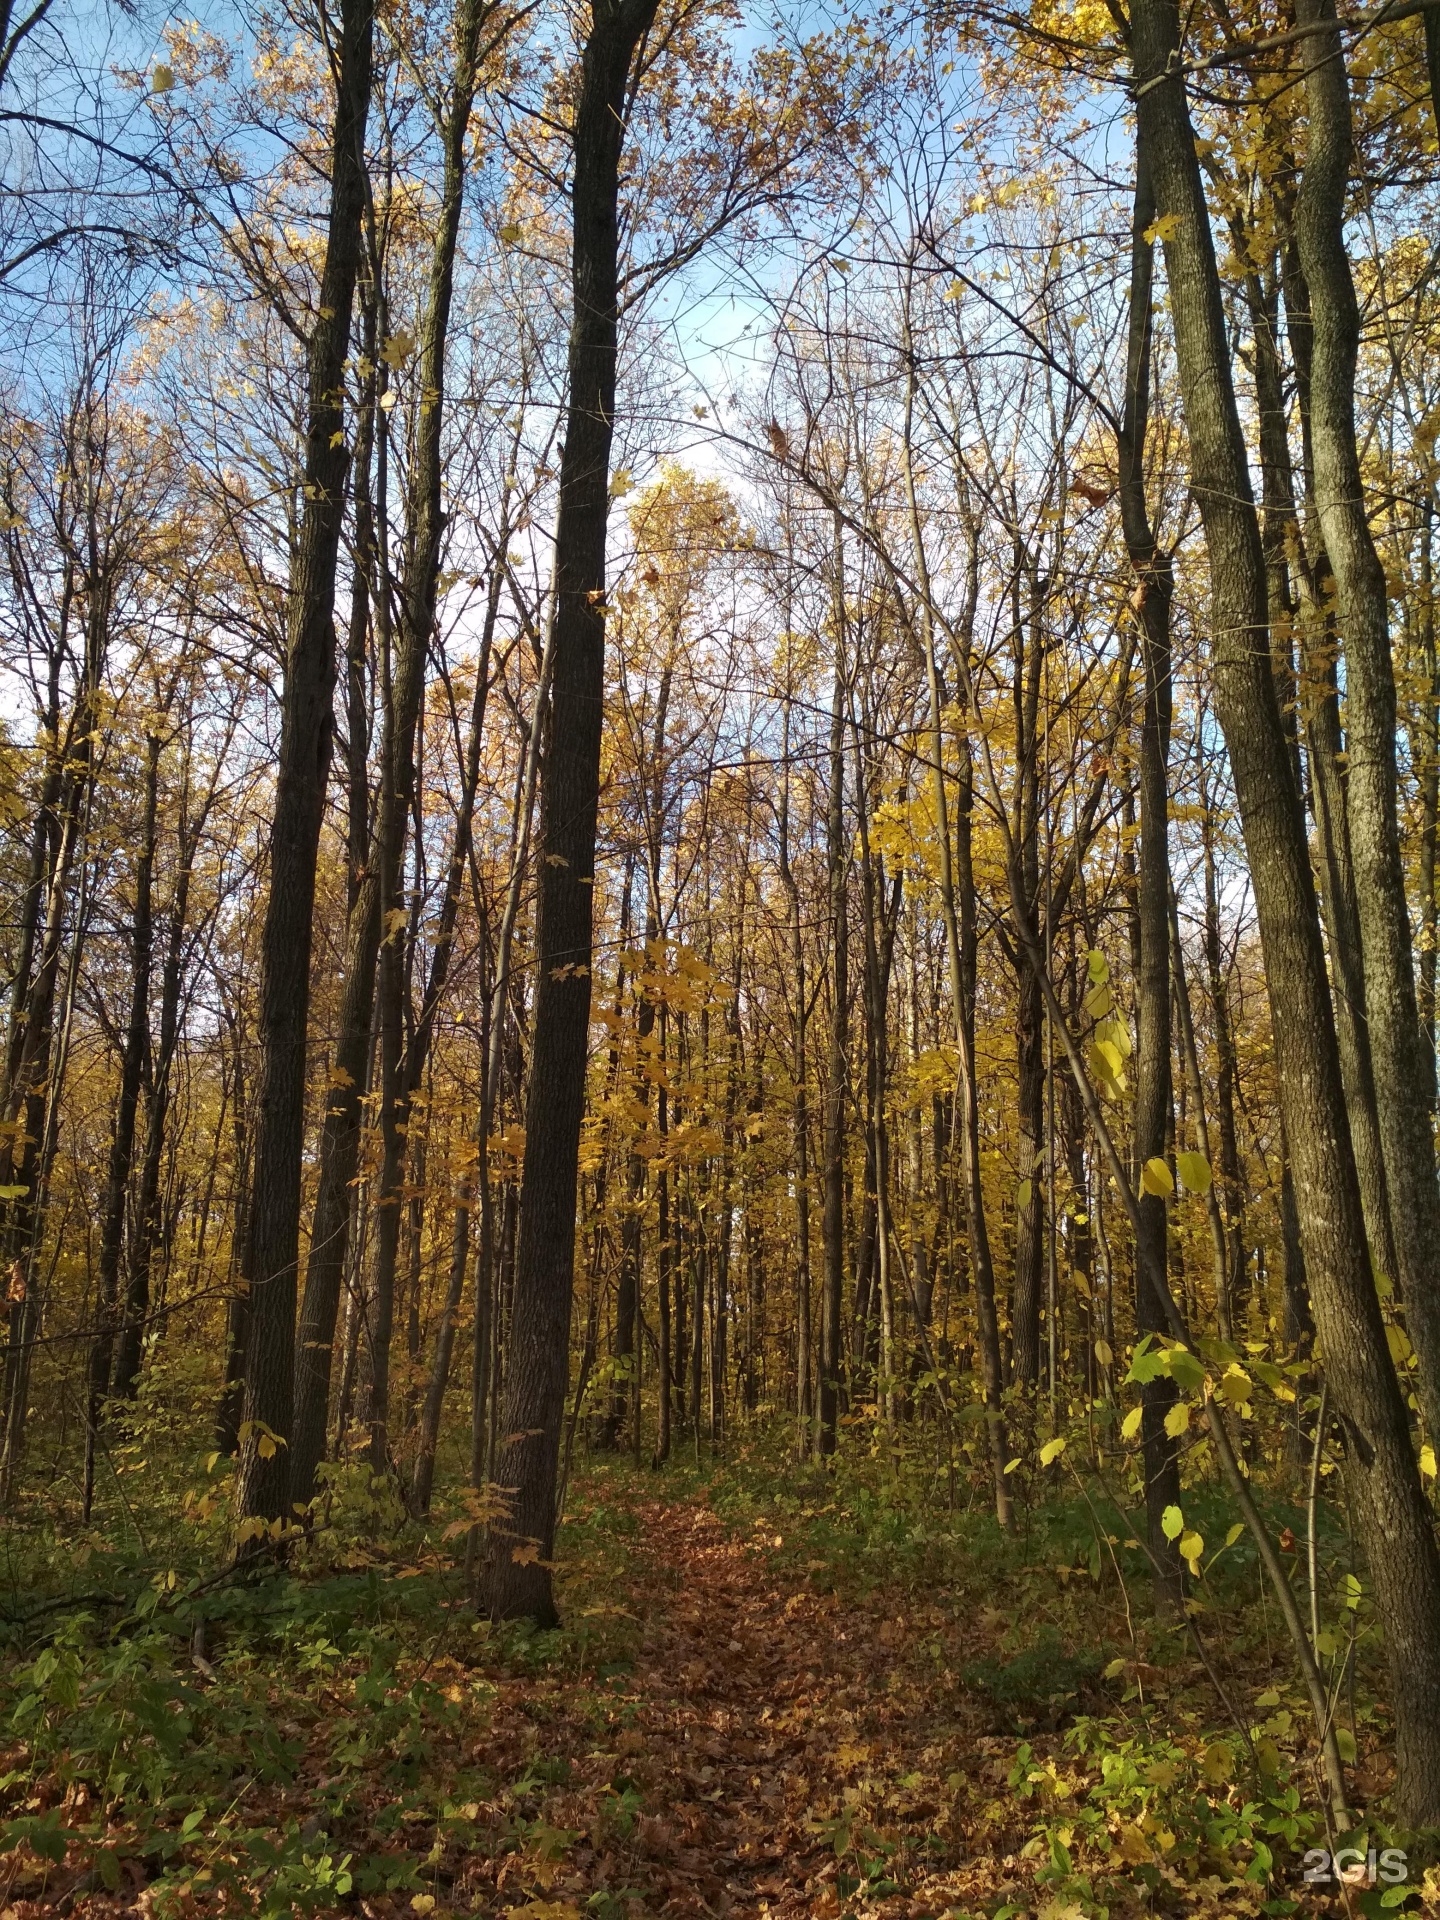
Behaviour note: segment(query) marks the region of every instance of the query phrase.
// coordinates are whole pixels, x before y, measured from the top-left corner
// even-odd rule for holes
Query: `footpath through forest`
[[[878,1488],[790,1485],[763,1498],[740,1478],[638,1475],[620,1463],[587,1470],[574,1490],[561,1548],[562,1629],[548,1635],[477,1621],[461,1587],[461,1521],[406,1562],[354,1535],[260,1587],[209,1588],[203,1633],[185,1608],[76,1622],[21,1657],[7,1723],[30,1733],[2,1757],[11,1815],[0,1838],[0,1919],[283,1920],[303,1914],[526,1920],[641,1920],[641,1916],[1086,1920],[1146,1914],[1371,1913],[1387,1888],[1340,1900],[1303,1888],[1300,1862],[1315,1839],[1302,1716],[1291,1712],[1282,1652],[1255,1610],[1207,1615],[1215,1676],[1250,1707],[1248,1734],[1224,1723],[1213,1685],[1184,1630],[1148,1630],[1115,1579],[1126,1544],[1092,1566],[1040,1510],[1004,1549],[963,1515],[900,1513]],[[1357,1793],[1383,1791],[1383,1726],[1359,1755]],[[1420,1861],[1400,1900],[1424,1905]]]
[[[595,1783],[579,1791],[573,1818],[595,1834],[594,1803],[618,1777],[637,1795],[634,1827],[608,1854],[603,1841],[574,1849],[573,1868],[555,1882],[582,1905],[593,1884],[632,1886],[652,1912],[827,1916],[857,1902],[915,1916],[939,1915],[1023,1890],[1011,1855],[1026,1833],[998,1798],[1016,1743],[988,1736],[976,1708],[953,1677],[959,1639],[949,1614],[876,1603],[864,1607],[818,1589],[781,1556],[785,1537],[762,1522],[738,1539],[700,1501],[639,1505],[640,1544],[630,1600],[640,1633],[633,1672],[624,1678],[616,1752],[574,1756]]]

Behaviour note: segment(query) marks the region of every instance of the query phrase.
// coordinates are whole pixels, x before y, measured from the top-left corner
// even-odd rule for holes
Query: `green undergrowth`
[[[948,1612],[957,1631],[948,1643],[978,1647],[935,1676],[993,1733],[1013,1735],[1003,1783],[1030,1828],[1024,1848],[1054,1914],[1068,1919],[1132,1910],[1138,1887],[1160,1911],[1179,1888],[1203,1886],[1220,1905],[1248,1890],[1253,1909],[1279,1914],[1320,1910],[1376,1915],[1437,1906],[1437,1836],[1399,1830],[1385,1816],[1390,1720],[1377,1699],[1381,1655],[1363,1580],[1344,1532],[1323,1504],[1317,1512],[1317,1562],[1323,1601],[1320,1649],[1334,1692],[1338,1735],[1365,1818],[1352,1834],[1328,1832],[1308,1703],[1252,1540],[1238,1528],[1223,1489],[1187,1490],[1185,1522],[1217,1545],[1188,1583],[1183,1616],[1156,1614],[1149,1561],[1131,1530],[1136,1520],[1076,1470],[1019,1477],[1014,1528],[1005,1532],[974,1491],[977,1475],[955,1482],[903,1434],[890,1446],[872,1425],[869,1442],[822,1466],[796,1457],[793,1430],[778,1427],[750,1436],[722,1468],[691,1460],[677,1468],[736,1533],[774,1529],[794,1574],[854,1605],[900,1592]],[[1303,1605],[1305,1510],[1282,1488],[1254,1485],[1253,1493],[1282,1550]],[[1302,1879],[1306,1851],[1350,1846],[1368,1862],[1365,1884],[1319,1892]],[[1404,1882],[1381,1881],[1374,1861],[1397,1846],[1406,1860]],[[1001,1901],[985,1910],[1003,1920],[1031,1909]]]
[[[969,1741],[983,1736],[989,1759],[978,1783],[956,1777],[955,1794],[979,1792],[973,1830],[1013,1830],[1032,1899],[998,1895],[978,1912],[1078,1917],[1168,1909],[1186,1887],[1213,1887],[1217,1910],[1296,1912],[1305,1849],[1341,1845],[1320,1816],[1307,1705],[1246,1539],[1216,1552],[1192,1586],[1188,1618],[1158,1618],[1129,1520],[1070,1474],[1034,1475],[1020,1487],[1013,1533],[922,1455],[851,1432],[837,1462],[796,1461],[791,1428],[779,1423],[737,1436],[724,1460],[685,1449],[659,1474],[617,1459],[579,1459],[559,1548],[562,1628],[544,1633],[477,1620],[464,1588],[464,1497],[442,1492],[428,1526],[407,1519],[390,1488],[353,1469],[332,1477],[317,1527],[284,1568],[240,1577],[225,1567],[228,1465],[137,1439],[164,1463],[148,1508],[141,1474],[90,1530],[37,1499],[6,1533],[0,1610],[0,1905],[60,1889],[146,1895],[152,1914],[351,1912],[507,1911],[451,1905],[467,1860],[557,1857],[575,1839],[550,1818],[573,1752],[618,1739],[636,1711],[629,1681],[642,1647],[646,1502],[681,1500],[709,1509],[736,1539],[762,1538],[773,1577],[867,1618],[904,1621],[907,1680]],[[1351,1914],[1414,1910],[1434,1854],[1424,1839],[1385,1826],[1388,1724],[1372,1693],[1376,1648],[1367,1602],[1337,1531],[1320,1538],[1338,1721],[1367,1823],[1356,1845],[1406,1850],[1406,1881],[1346,1890]],[[604,1790],[596,1831],[628,1833],[642,1810],[635,1786],[620,1772]],[[1218,1544],[1229,1519],[1218,1496],[1192,1495],[1186,1518]],[[1301,1515],[1273,1490],[1263,1493],[1275,1528],[1298,1531]],[[847,1870],[853,1905],[883,1882]]]

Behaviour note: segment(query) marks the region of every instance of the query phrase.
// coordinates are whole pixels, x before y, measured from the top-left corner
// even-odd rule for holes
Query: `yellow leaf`
[[[1174,1183],[1169,1169],[1164,1160],[1157,1156],[1145,1161],[1140,1182],[1142,1192],[1155,1197],[1168,1198],[1174,1192]]]
[[[1189,1565],[1192,1575],[1198,1575],[1200,1559],[1204,1551],[1204,1541],[1202,1536],[1193,1531],[1188,1531],[1181,1535],[1179,1543],[1179,1552]]]
[[[1178,215],[1170,214],[1157,218],[1145,232],[1144,237],[1147,242],[1153,243],[1157,240],[1164,242],[1174,237],[1179,225]]]
[[[517,223],[511,222],[501,226],[498,231],[498,236],[502,244],[508,247],[516,246],[522,238],[522,227]]]
[[[1087,1057],[1092,1072],[1105,1090],[1114,1096],[1124,1089],[1123,1061],[1119,1050],[1111,1041],[1103,1040],[1090,1045]]]
[[[539,1563],[540,1549],[538,1543],[532,1541],[523,1543],[512,1549],[511,1556],[512,1562],[518,1565],[527,1565]]]
[[[1129,1864],[1142,1864],[1150,1859],[1150,1848],[1145,1834],[1136,1824],[1128,1824],[1122,1828],[1119,1837],[1119,1850],[1123,1859]]]
[[[1405,1366],[1414,1350],[1404,1329],[1394,1322],[1386,1325],[1386,1337],[1392,1360],[1397,1367]]]
[[[412,333],[402,328],[389,338],[381,351],[380,358],[393,369],[399,370],[415,351],[416,342]]]
[[[1229,1405],[1242,1405],[1250,1400],[1253,1390],[1253,1386],[1248,1376],[1238,1365],[1232,1364],[1219,1383],[1218,1392],[1221,1398]]]
[[[1225,1542],[1227,1548],[1234,1545],[1244,1532],[1245,1527],[1243,1522],[1236,1522],[1228,1529]]]
[[[1162,1531],[1167,1539],[1176,1540],[1184,1529],[1182,1512],[1178,1505],[1172,1504],[1166,1507],[1162,1515]]]
[[[1100,950],[1091,950],[1086,954],[1087,975],[1093,985],[1098,986],[1109,980],[1109,967],[1105,955]]]
[[[1179,1401],[1166,1414],[1164,1424],[1166,1434],[1176,1439],[1187,1431],[1191,1422],[1191,1410],[1187,1402]]]
[[[1212,1181],[1212,1170],[1205,1156],[1197,1152],[1184,1151],[1177,1153],[1176,1163],[1180,1178],[1188,1192],[1202,1196],[1209,1191]]]
[[[1008,1461],[1003,1470],[1004,1474],[1008,1475],[1015,1470],[1021,1465],[1021,1459],[1017,1456]]]
[[[617,499],[622,497],[632,489],[633,483],[632,477],[629,469],[623,467],[616,470],[609,483],[609,494],[612,499]]]
[[[1016,1192],[1015,1202],[1017,1210],[1023,1212],[1029,1207],[1032,1195],[1032,1182],[1028,1178],[1019,1183]]]
[[[167,64],[158,64],[153,71],[151,81],[152,93],[161,94],[173,89],[175,82],[173,70]]]
[[[1110,987],[1103,983],[1094,987],[1085,995],[1084,1006],[1086,1011],[1092,1019],[1099,1020],[1105,1018],[1114,1008],[1114,998]]]
[[[1437,1475],[1437,1462],[1434,1447],[1427,1441],[1422,1445],[1419,1455],[1419,1469],[1422,1476],[1429,1479],[1434,1479]]]
[[[1133,1440],[1139,1434],[1142,1422],[1142,1408],[1136,1407],[1126,1415],[1121,1425],[1121,1435],[1127,1440]]]
[[[1225,1741],[1215,1741],[1205,1748],[1201,1757],[1201,1770],[1208,1782],[1217,1785],[1222,1784],[1231,1778],[1234,1766],[1233,1753]]]
[[[1107,1368],[1113,1364],[1113,1352],[1108,1342],[1103,1339],[1097,1339],[1094,1344],[1094,1350],[1096,1358],[1100,1365]]]
[[[1065,1451],[1066,1441],[1063,1437],[1056,1437],[1045,1443],[1041,1448],[1039,1457],[1041,1466],[1048,1466]]]

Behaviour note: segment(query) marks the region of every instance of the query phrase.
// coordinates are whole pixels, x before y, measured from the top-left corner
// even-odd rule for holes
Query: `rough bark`
[[[1298,0],[1297,23],[1322,29],[1303,41],[1309,144],[1296,202],[1296,245],[1309,292],[1313,350],[1310,375],[1310,423],[1316,512],[1336,587],[1345,647],[1346,729],[1350,841],[1364,969],[1365,1007],[1398,1282],[1419,1361],[1419,1394],[1432,1433],[1440,1430],[1440,1194],[1430,1113],[1433,1070],[1418,1012],[1397,813],[1396,700],[1385,577],[1367,517],[1356,430],[1354,393],[1361,321],[1343,232],[1353,146],[1346,65],[1333,0]]]
[[[491,1529],[482,1597],[492,1616],[556,1621],[551,1572],[560,1438],[568,1383],[579,1137],[583,1115],[591,990],[593,877],[603,712],[605,555],[618,336],[619,167],[632,62],[654,18],[657,0],[593,0],[574,104],[572,193],[572,321],[568,355],[569,399],[555,541],[552,692],[538,840],[538,893],[531,1065],[515,1291],[498,1481],[514,1491],[507,1521]]]
[[[245,1519],[274,1529],[291,1519],[289,1442],[293,1433],[295,1324],[310,962],[317,857],[331,747],[336,653],[333,619],[336,563],[343,516],[347,460],[343,416],[344,368],[361,250],[365,192],[365,134],[371,85],[373,10],[364,0],[340,0],[328,229],[315,320],[307,350],[307,416],[303,463],[304,507],[290,570],[286,653],[275,798],[269,840],[269,886],[261,944],[258,1032],[259,1046],[248,1257],[251,1320],[244,1404],[246,1435],[241,1451],[238,1506]]]
[[[1249,858],[1271,1001],[1276,1060],[1312,1302],[1336,1410],[1347,1437],[1346,1479],[1387,1642],[1397,1734],[1397,1810],[1405,1821],[1426,1825],[1440,1817],[1440,1561],[1371,1277],[1359,1189],[1353,1166],[1320,928],[1300,806],[1276,695],[1268,642],[1265,566],[1233,383],[1218,270],[1180,66],[1179,18],[1173,0],[1137,0],[1132,19],[1138,117],[1147,141],[1158,212],[1175,223],[1164,243],[1181,392],[1189,431],[1195,497],[1203,518],[1210,561],[1216,709],[1229,751]]]

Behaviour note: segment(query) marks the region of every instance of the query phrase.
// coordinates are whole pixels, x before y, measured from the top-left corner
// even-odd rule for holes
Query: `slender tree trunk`
[[[1414,756],[1418,767],[1421,821],[1418,863],[1420,946],[1417,1004],[1431,1077],[1430,1093],[1432,1114],[1437,1100],[1436,1045],[1437,927],[1437,849],[1440,845],[1440,660],[1437,656],[1433,546],[1435,499],[1433,489],[1427,488],[1420,528],[1420,590],[1421,686],[1418,721],[1415,729]],[[1432,30],[1430,14],[1426,14],[1427,36]],[[1440,37],[1439,19],[1432,29]]]
[[[536,977],[515,1299],[498,1480],[515,1491],[508,1521],[492,1528],[483,1597],[492,1615],[555,1623],[551,1575],[559,1449],[568,1383],[579,1138],[583,1114],[591,990],[593,877],[603,712],[605,550],[617,348],[619,167],[631,63],[654,18],[656,0],[593,0],[573,110],[572,247],[573,318],[569,350],[569,401],[556,526],[553,689],[539,836]]]
[[[904,473],[912,551],[920,587],[919,628],[927,680],[930,776],[939,854],[939,878],[953,1028],[956,1044],[961,1168],[971,1269],[975,1286],[977,1335],[997,1521],[1006,1530],[1013,1524],[1013,1507],[1006,1481],[1008,1446],[1003,1400],[1004,1376],[993,1261],[983,1194],[975,1045],[975,1003],[978,957],[978,933],[972,852],[973,766],[969,735],[963,715],[956,733],[958,768],[953,859],[945,765],[944,702],[935,642],[935,609],[910,455],[916,374],[907,321],[905,344],[907,356]],[[959,677],[968,690],[971,623],[978,598],[978,545],[973,524],[969,528],[969,552],[963,616],[951,640],[968,655],[959,665]]]
[[[829,748],[830,781],[827,820],[828,891],[831,928],[831,1015],[824,1110],[823,1166],[824,1198],[822,1232],[824,1253],[817,1450],[821,1457],[833,1454],[837,1443],[842,1360],[845,1257],[844,1150],[848,1031],[848,845],[845,834],[844,789],[845,672],[843,635],[837,623]]]
[[[103,1201],[97,1284],[97,1325],[90,1350],[86,1410],[86,1433],[81,1515],[88,1524],[93,1500],[96,1436],[110,1382],[121,1257],[123,1251],[141,1086],[150,1039],[149,1006],[152,964],[152,890],[161,741],[155,732],[147,736],[142,826],[136,862],[131,938],[131,995],[122,1054],[120,1084]]]
[[[343,516],[347,459],[343,415],[344,370],[362,241],[365,194],[365,133],[371,85],[373,10],[364,0],[341,0],[328,231],[315,324],[307,350],[308,403],[304,465],[304,508],[289,582],[287,647],[275,800],[269,842],[269,889],[262,936],[258,1027],[260,1048],[248,1254],[251,1322],[244,1405],[248,1433],[241,1451],[239,1506],[252,1539],[258,1526],[277,1531],[291,1520],[289,1443],[293,1436],[295,1324],[312,922],[319,838],[326,796],[336,666],[333,621],[336,563]]]
[[[1140,633],[1145,692],[1140,754],[1140,793],[1138,1043],[1136,1064],[1135,1151],[1140,1168],[1167,1155],[1173,1120],[1170,951],[1169,754],[1173,702],[1170,627],[1174,569],[1152,530],[1146,496],[1145,453],[1148,432],[1151,352],[1154,196],[1149,177],[1144,129],[1138,138],[1133,215],[1125,406],[1118,440],[1121,513],[1127,551],[1137,583],[1131,599]],[[1166,1509],[1180,1503],[1178,1450],[1165,1425],[1178,1397],[1174,1381],[1163,1374],[1141,1386],[1142,1444],[1149,1543],[1160,1605],[1177,1609],[1182,1599],[1181,1565],[1175,1542],[1167,1538],[1162,1522]],[[1154,1336],[1166,1330],[1166,1310],[1147,1279],[1150,1272],[1166,1270],[1168,1234],[1166,1197],[1146,1190],[1142,1179],[1139,1203],[1141,1240],[1136,1279],[1138,1331]]]
[[[1016,1046],[1019,1196],[1017,1200],[1012,1309],[1012,1379],[1030,1394],[1038,1388],[1040,1376],[1040,1328],[1045,1235],[1043,1224],[1044,1089],[1045,1085],[1044,1016],[1039,984],[1022,959],[1017,970]]]
[[[782,780],[779,801],[779,857],[782,882],[787,894],[789,947],[795,999],[792,1066],[793,1087],[791,1128],[794,1158],[796,1309],[796,1412],[803,1455],[815,1412],[813,1365],[812,1286],[810,1238],[809,1129],[807,1094],[807,982],[799,887],[792,867],[790,849],[790,782],[787,774]],[[789,769],[792,708],[788,679],[783,719],[782,765]]]

